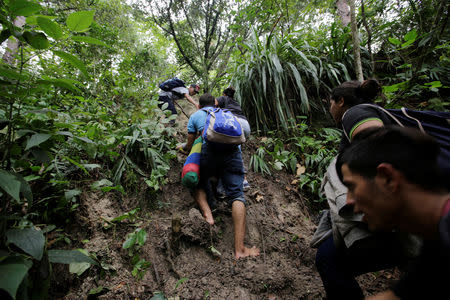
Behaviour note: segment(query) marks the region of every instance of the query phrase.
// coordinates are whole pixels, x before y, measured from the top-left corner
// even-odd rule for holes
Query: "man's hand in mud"
[[[186,144],[185,143],[178,145],[176,148],[177,151],[185,155],[188,155],[189,154],[184,148]]]

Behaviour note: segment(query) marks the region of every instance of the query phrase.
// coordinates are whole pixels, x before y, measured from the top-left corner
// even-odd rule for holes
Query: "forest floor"
[[[308,246],[316,227],[318,211],[317,206],[310,205],[293,182],[295,176],[281,172],[268,177],[251,171],[246,175],[252,189],[246,193],[247,209],[246,245],[260,247],[261,253],[260,257],[235,260],[233,253],[233,228],[230,208],[224,204],[214,211],[215,224],[212,228],[204,221],[190,193],[181,183],[180,174],[185,157],[179,154],[168,175],[168,184],[164,186],[157,200],[157,207],[145,204],[150,200],[138,192],[133,196],[127,197],[109,193],[103,194],[86,190],[82,196],[81,208],[75,217],[75,221],[67,230],[72,241],[84,241],[79,247],[95,254],[104,267],[101,272],[99,267],[91,268],[80,276],[69,274],[67,265],[55,266],[52,290],[55,299],[151,299],[159,290],[166,298],[179,299],[323,299],[325,295],[320,277],[314,264],[316,250]],[[140,251],[140,257],[151,263],[140,281],[132,275],[133,266],[127,250],[121,249],[127,234],[133,232],[136,227],[144,228],[148,234],[146,242]],[[399,275],[397,270],[388,270],[359,276],[358,280],[367,295],[383,290]],[[122,215],[140,206],[139,220],[126,220],[107,229],[105,221]],[[257,149],[258,139],[253,139],[243,147],[244,161],[248,164],[250,155]],[[177,137],[181,143],[184,139],[187,119],[181,112],[178,118],[179,133]],[[186,112],[192,113],[190,107],[182,106]],[[178,223],[181,231],[176,232]]]

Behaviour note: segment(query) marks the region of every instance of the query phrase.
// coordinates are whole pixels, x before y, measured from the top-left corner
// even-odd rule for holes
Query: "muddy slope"
[[[64,299],[84,299],[88,298],[111,299],[150,299],[158,290],[168,297],[184,299],[322,299],[324,295],[322,284],[314,264],[315,250],[309,247],[309,242],[315,229],[306,201],[291,183],[294,178],[283,173],[267,178],[249,171],[248,178],[252,188],[246,195],[247,205],[247,220],[246,243],[261,248],[261,257],[237,260],[233,259],[233,230],[230,208],[220,203],[214,213],[216,224],[211,228],[202,218],[189,191],[181,185],[180,174],[183,160],[181,156],[172,165],[169,175],[169,182],[158,199],[151,199],[144,194],[131,197],[123,197],[112,194],[104,195],[90,192],[83,195],[82,211],[72,229],[72,240],[88,240],[81,246],[97,256],[107,270],[100,271],[98,267],[92,268],[79,277],[72,275],[60,276],[58,280],[65,280],[70,287],[65,294]],[[137,280],[131,273],[133,268],[128,252],[121,248],[127,233],[133,232],[136,223],[149,234],[139,256],[152,263],[141,280]],[[397,274],[389,271],[362,275],[359,279],[368,294],[383,290]],[[105,230],[105,221],[124,214],[137,206],[141,206],[138,220],[127,220]],[[89,296],[89,291],[103,286],[102,292]],[[183,128],[187,119],[181,115],[179,127]],[[247,146],[244,150],[248,159],[251,150]],[[185,138],[181,133],[179,139]],[[187,111],[190,107],[183,106]]]

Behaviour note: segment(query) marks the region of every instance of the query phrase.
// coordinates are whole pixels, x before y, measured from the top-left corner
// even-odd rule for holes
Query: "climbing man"
[[[222,180],[227,198],[232,208],[232,215],[234,230],[234,254],[236,259],[249,256],[259,256],[259,249],[254,247],[249,248],[244,245],[244,241],[246,224],[246,202],[244,196],[243,189],[244,171],[241,154],[239,147],[236,145],[225,150],[214,147],[207,142],[203,141],[201,153],[200,168],[200,181],[197,188],[194,193],[195,198],[205,219],[211,226],[214,225],[214,219],[209,205],[208,204],[205,190],[210,188],[209,183],[209,179],[213,176]],[[197,136],[203,131],[205,124],[208,112],[202,109],[192,114],[189,119],[187,127],[188,131],[188,137],[186,145],[183,150],[188,154]],[[207,93],[201,96],[199,102],[201,108],[213,108],[215,104],[215,99],[211,94]]]
[[[382,127],[384,128],[367,129],[356,136],[348,148],[339,155],[336,165],[336,169],[342,181],[348,188],[347,203],[353,206],[355,212],[364,213],[363,218],[371,230],[395,230],[416,234],[424,239],[420,254],[413,262],[403,277],[389,290],[369,298],[373,300],[426,299],[447,299],[450,274],[450,192],[445,188],[448,178],[444,178],[437,163],[437,158],[440,150],[438,144],[429,136],[415,129],[396,127]]]
[[[195,84],[191,84],[187,89],[183,81],[175,77],[164,82],[160,85],[159,100],[160,104],[158,105],[160,109],[165,103],[169,103],[168,104],[167,110],[170,110],[172,114],[177,114],[176,107],[175,109],[174,101],[185,98],[191,103],[198,109],[199,107],[195,100],[191,97],[199,93],[199,85]]]

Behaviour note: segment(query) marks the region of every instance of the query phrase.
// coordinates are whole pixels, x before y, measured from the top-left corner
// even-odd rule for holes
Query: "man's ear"
[[[377,170],[376,178],[377,182],[387,189],[391,192],[396,192],[398,189],[400,181],[400,174],[391,164],[387,163],[382,163],[378,165]]]
[[[344,97],[340,97],[337,102],[336,101],[337,106],[342,107],[345,105],[344,101]]]

